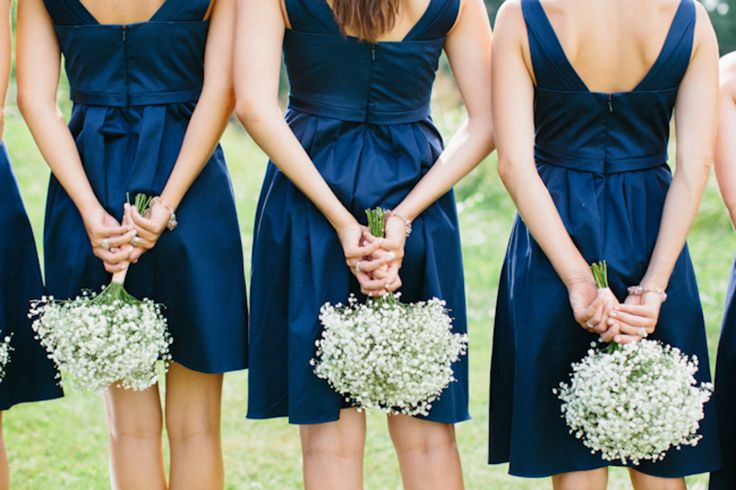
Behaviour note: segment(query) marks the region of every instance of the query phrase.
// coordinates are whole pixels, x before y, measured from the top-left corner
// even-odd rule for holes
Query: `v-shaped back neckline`
[[[147,20],[137,22],[125,23],[104,23],[100,22],[81,0],[72,0],[79,6],[81,11],[96,25],[105,26],[125,26],[150,23],[155,21],[157,18],[172,0],[164,0],[161,4]]]
[[[433,9],[434,3],[440,0],[429,0],[427,6],[422,14],[407,33],[399,40],[380,40],[376,41],[376,44],[395,44],[410,41],[415,33],[426,21]],[[328,22],[340,33],[341,29],[336,20],[334,14],[334,12],[326,0],[315,0],[320,6]],[[355,38],[355,36],[347,36],[351,38]]]
[[[651,77],[654,74],[661,64],[665,62],[668,55],[669,48],[674,40],[674,31],[680,17],[685,11],[684,7],[687,0],[681,0],[676,10],[661,48],[657,56],[652,64],[639,82],[635,85],[633,89],[621,91],[595,91],[590,89],[588,84],[583,79],[568,57],[543,5],[540,0],[530,0],[537,5],[546,28],[549,32],[549,37],[553,46],[558,52],[559,58],[565,66],[565,68],[576,83],[580,85],[581,89],[592,94],[603,94],[608,95],[632,93],[638,91]]]

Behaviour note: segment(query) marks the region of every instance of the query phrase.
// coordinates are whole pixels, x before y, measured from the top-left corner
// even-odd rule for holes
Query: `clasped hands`
[[[598,289],[593,281],[582,281],[568,287],[569,299],[576,321],[585,329],[592,333],[599,334],[601,339],[606,342],[615,342],[621,344],[626,344],[639,341],[654,332],[658,322],[659,313],[663,299],[661,295],[651,292],[640,295],[630,294],[621,304],[609,288]]]
[[[147,251],[153,249],[167,225],[171,213],[163,204],[155,202],[143,217],[135,207],[126,202],[122,223],[109,214],[100,206],[95,209],[81,214],[95,256],[103,261],[105,270],[110,273],[116,273],[127,269],[130,264],[137,263],[141,256]]]
[[[381,238],[372,236],[368,228],[354,222],[337,231],[342,246],[347,265],[360,284],[361,292],[368,296],[379,296],[398,290],[402,284],[399,274],[403,259],[407,232],[405,223],[397,217],[387,216],[385,223],[385,237]]]

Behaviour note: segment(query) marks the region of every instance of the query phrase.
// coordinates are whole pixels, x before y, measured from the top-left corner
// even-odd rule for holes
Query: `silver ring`
[[[106,239],[102,239],[100,245],[104,250],[109,251],[110,247],[109,243],[109,239],[105,238]]]
[[[393,252],[388,252],[386,256],[387,260],[392,261],[396,258],[396,254]]]
[[[141,241],[140,237],[136,236],[134,236],[131,242],[134,248],[139,246]]]
[[[645,338],[649,335],[644,327],[639,327],[638,331],[637,332],[638,336],[643,339],[644,338]]]
[[[355,265],[355,272],[357,273],[361,273],[360,261],[357,261]]]
[[[591,320],[587,320],[589,321],[586,321],[586,327],[590,329],[592,329],[596,326],[595,325]]]

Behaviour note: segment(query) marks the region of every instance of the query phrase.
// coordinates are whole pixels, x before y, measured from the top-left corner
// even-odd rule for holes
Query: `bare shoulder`
[[[518,33],[526,31],[526,28],[521,5],[521,0],[506,0],[502,4],[497,13],[494,29],[497,35],[502,35],[505,37],[515,37]]]
[[[736,50],[723,56],[720,61],[720,81],[721,91],[729,94],[736,99]]]

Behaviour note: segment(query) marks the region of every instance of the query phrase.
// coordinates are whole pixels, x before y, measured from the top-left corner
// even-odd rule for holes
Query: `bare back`
[[[151,19],[160,8],[166,0],[79,0],[82,4],[99,23],[106,24],[129,24],[141,22],[145,22]]]
[[[660,53],[681,0],[542,0],[542,5],[570,63],[589,89],[596,92],[624,92],[632,90],[648,73]],[[528,61],[530,72],[532,64]]]

